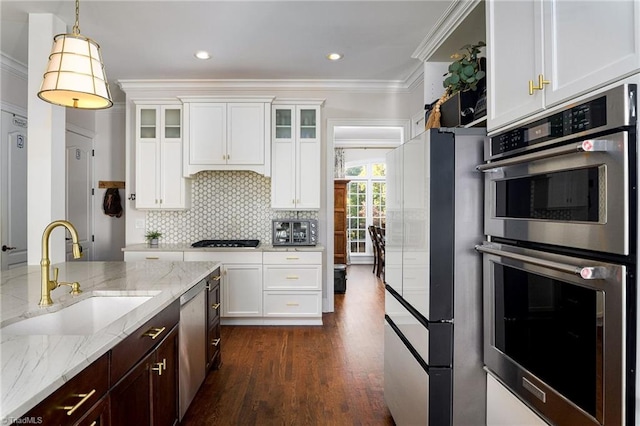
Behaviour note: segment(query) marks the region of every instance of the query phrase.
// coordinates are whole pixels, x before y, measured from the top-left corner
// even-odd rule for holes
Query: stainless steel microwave
[[[272,221],[272,244],[275,246],[315,246],[317,243],[318,232],[317,225],[317,220],[311,219],[277,219]]]

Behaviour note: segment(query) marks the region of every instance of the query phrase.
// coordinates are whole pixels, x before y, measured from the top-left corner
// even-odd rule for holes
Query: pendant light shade
[[[81,35],[78,22],[79,8],[79,0],[76,0],[76,22],[73,28],[73,34],[60,34],[55,36],[52,50],[38,97],[50,103],[63,106],[84,109],[104,109],[113,106],[99,46],[95,41]]]

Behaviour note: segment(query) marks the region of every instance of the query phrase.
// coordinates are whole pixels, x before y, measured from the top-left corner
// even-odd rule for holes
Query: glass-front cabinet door
[[[147,108],[141,108],[138,110],[139,114],[138,121],[139,124],[138,129],[138,137],[141,139],[155,139],[157,136],[157,113],[158,109],[155,107],[151,107]]]
[[[291,139],[293,136],[293,113],[294,109],[290,107],[276,107],[274,112],[275,124],[275,139]]]
[[[179,107],[175,108],[169,107],[163,107],[164,115],[164,124],[163,122],[164,138],[177,139],[181,138],[181,110]]]
[[[299,108],[299,135],[300,139],[315,139],[317,132],[316,133],[317,125],[317,109],[313,108],[311,109],[303,108]]]

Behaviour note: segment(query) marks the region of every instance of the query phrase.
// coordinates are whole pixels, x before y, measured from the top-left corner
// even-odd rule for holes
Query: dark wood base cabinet
[[[128,425],[171,426],[178,423],[178,384],[177,380],[178,366],[178,328],[174,327],[160,344],[131,370],[122,379],[111,391],[111,420],[113,425]]]
[[[220,283],[220,270],[218,267],[207,279],[207,285],[208,291],[207,302],[208,306],[207,319],[207,343],[206,366],[206,371],[219,368],[221,363],[221,346],[220,323],[221,302]]]
[[[45,425],[120,426],[125,425],[148,426],[172,426],[178,424],[178,342],[179,300],[177,300],[70,380],[21,418],[15,420],[15,425],[28,423],[32,419]]]

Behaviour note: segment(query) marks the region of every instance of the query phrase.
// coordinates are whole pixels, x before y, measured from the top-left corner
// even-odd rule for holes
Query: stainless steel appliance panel
[[[486,243],[476,248],[483,254],[484,306],[484,363],[494,373],[521,398],[554,424],[607,425],[625,425],[624,405],[626,388],[626,288],[627,270],[625,266],[493,243]]]
[[[179,411],[181,421],[198,390],[205,378],[206,362],[206,294],[204,290],[207,283],[203,280],[187,291],[181,298],[179,333]]]
[[[547,150],[486,164],[480,167],[485,171],[485,234],[498,237],[625,255],[629,255],[629,134],[625,131],[592,139],[575,141]]]

